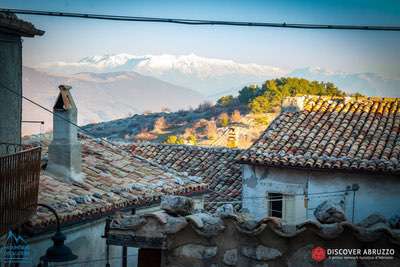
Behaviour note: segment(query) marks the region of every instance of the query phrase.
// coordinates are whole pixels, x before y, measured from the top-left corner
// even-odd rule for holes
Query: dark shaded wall
[[[312,222],[308,222],[291,229],[285,229],[275,218],[267,218],[258,222],[243,220],[233,217],[220,218],[204,214],[196,214],[184,217],[171,216],[163,213],[135,216],[120,220],[116,220],[109,231],[108,242],[113,245],[137,247],[145,249],[160,249],[162,253],[162,267],[213,267],[230,266],[253,267],[276,267],[284,266],[295,267],[318,266],[379,266],[400,266],[400,237],[398,231],[379,224],[368,228],[360,227],[346,222],[338,224],[323,225]],[[344,248],[361,249],[395,249],[395,256],[391,259],[384,260],[378,259],[332,259],[328,258],[322,262],[317,262],[312,259],[312,249],[318,245],[326,249]]]
[[[6,34],[0,32],[0,143],[7,143],[20,144],[21,140],[21,127],[22,105],[22,99],[18,96],[10,92],[5,87],[12,90],[21,95],[22,93],[22,39],[18,36]],[[4,153],[6,149],[5,146],[0,146],[0,154]]]

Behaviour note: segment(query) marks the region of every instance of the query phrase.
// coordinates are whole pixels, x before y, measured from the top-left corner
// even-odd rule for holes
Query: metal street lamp
[[[48,262],[66,262],[75,260],[79,257],[77,255],[73,254],[72,250],[63,243],[66,239],[65,235],[61,232],[60,225],[59,217],[56,211],[51,207],[47,205],[38,203],[37,205],[48,209],[55,215],[57,224],[57,229],[55,234],[52,238],[53,242],[53,246],[47,249],[46,254],[39,259],[44,263],[46,267]]]

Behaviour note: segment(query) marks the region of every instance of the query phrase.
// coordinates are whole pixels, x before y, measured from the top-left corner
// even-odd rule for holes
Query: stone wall
[[[108,242],[115,245],[123,245],[141,248],[157,248],[162,250],[162,267],[180,267],[191,266],[195,267],[248,266],[264,267],[285,266],[299,267],[304,266],[356,266],[361,263],[365,266],[398,266],[400,262],[399,256],[400,238],[398,230],[391,229],[383,225],[378,225],[368,228],[364,228],[344,222],[339,224],[323,225],[312,222],[307,222],[290,229],[286,229],[277,218],[266,218],[257,222],[248,220],[241,215],[229,213],[223,213],[217,216],[204,213],[200,213],[183,216],[171,215],[162,211],[148,214],[131,216],[115,219],[111,225]],[[397,254],[393,259],[376,261],[372,260],[336,260],[328,259],[319,263],[311,258],[311,249],[317,246],[325,248],[394,248]]]

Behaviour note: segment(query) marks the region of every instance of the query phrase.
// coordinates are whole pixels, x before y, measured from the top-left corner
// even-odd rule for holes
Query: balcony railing
[[[0,143],[0,149],[2,152],[0,155],[0,234],[4,233],[10,228],[25,222],[34,214],[38,200],[38,192],[41,161],[41,147],[29,147],[18,145]]]

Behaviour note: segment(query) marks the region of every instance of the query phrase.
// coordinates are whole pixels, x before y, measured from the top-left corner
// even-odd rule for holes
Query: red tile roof
[[[367,171],[372,172],[394,173],[400,174],[400,98],[337,98],[309,96],[305,99],[304,109],[298,112],[284,112],[279,115],[257,141],[237,158],[241,163],[256,164],[268,166],[326,169]]]
[[[223,202],[232,201],[237,201],[235,207],[240,210],[240,204],[242,184],[241,177],[241,166],[234,160],[242,150],[238,149],[233,149],[214,147],[202,147],[186,145],[174,145],[150,143],[140,143],[132,147],[132,154],[138,155],[180,172],[184,172],[190,176],[202,176],[204,182],[209,184],[210,191],[206,201],[205,208],[208,210],[213,210]]]
[[[207,193],[207,185],[203,183],[201,177],[191,177],[162,166],[138,156],[132,157],[132,155],[106,143],[80,135],[79,139],[82,144],[82,171],[85,176],[85,182],[71,184],[60,181],[43,172],[40,179],[39,192],[39,202],[54,207],[59,214],[63,224],[71,224],[100,217],[125,207],[139,207],[158,203],[162,195],[167,194],[189,195]],[[39,208],[37,214],[26,227],[35,232],[40,231],[55,223],[55,218],[45,209]],[[46,153],[50,138],[46,138],[42,143],[44,156]]]

